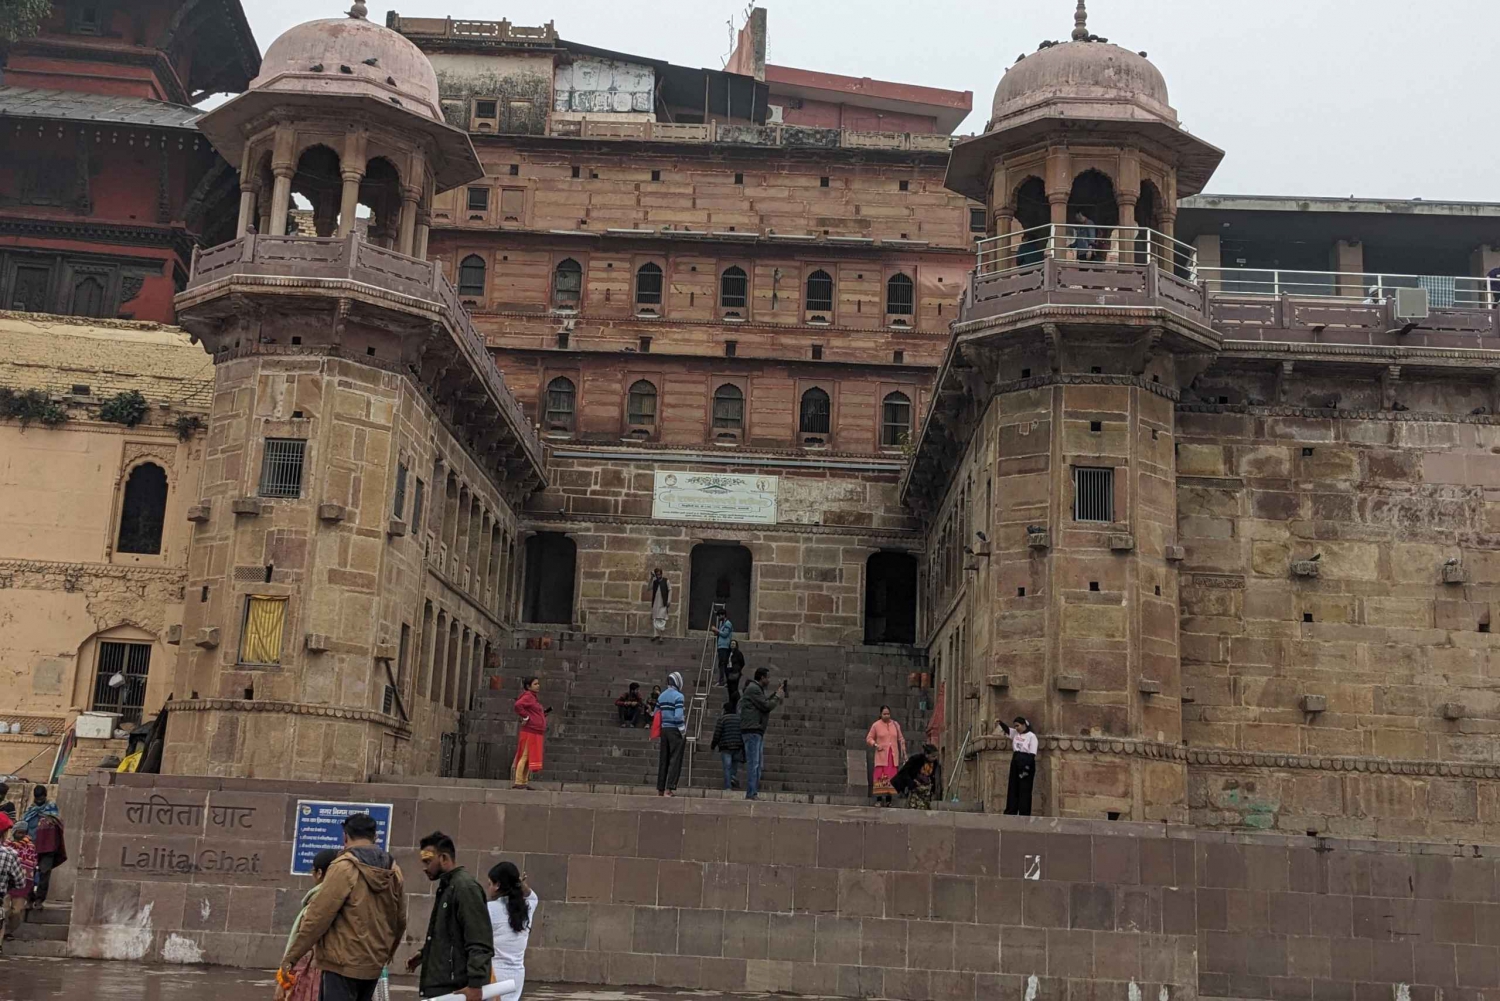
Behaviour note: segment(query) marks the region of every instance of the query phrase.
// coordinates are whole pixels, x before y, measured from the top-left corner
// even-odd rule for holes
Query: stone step
[[[66,937],[61,940],[23,940],[19,938],[4,942],[0,956],[7,958],[39,958],[60,959],[68,957]]]
[[[71,917],[71,904],[49,904],[41,909],[28,912],[27,919],[29,923],[37,924],[60,925],[65,928],[70,925]]]

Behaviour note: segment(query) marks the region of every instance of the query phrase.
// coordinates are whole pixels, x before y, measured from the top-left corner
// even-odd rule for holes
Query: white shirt
[[[488,910],[492,925],[494,952],[492,966],[496,972],[524,969],[524,958],[533,916],[538,902],[538,895],[533,891],[527,896],[527,923],[519,933],[512,931],[504,900],[488,901]]]
[[[1038,746],[1037,736],[1032,732],[1020,733],[1016,728],[1011,728],[1009,735],[1011,740],[1013,752],[1036,754]]]

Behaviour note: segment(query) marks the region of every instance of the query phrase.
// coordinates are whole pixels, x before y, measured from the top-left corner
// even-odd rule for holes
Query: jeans
[[[37,854],[37,864],[32,891],[29,896],[32,902],[40,903],[46,900],[49,892],[51,874],[56,864],[56,854],[52,852],[46,852]]]
[[[733,786],[734,780],[736,776],[739,751],[721,750],[721,757],[723,772],[724,790],[730,790]]]
[[[641,710],[641,705],[635,705],[633,706],[617,706],[619,716],[619,720],[622,725],[628,725],[633,726],[637,725],[638,720]]]
[[[731,650],[727,647],[721,647],[716,649],[716,662],[718,674],[718,680],[720,684],[725,684],[727,679],[727,673]]]
[[[747,732],[742,735],[747,762],[746,766],[747,778],[746,785],[747,799],[757,799],[764,759],[764,734]]]

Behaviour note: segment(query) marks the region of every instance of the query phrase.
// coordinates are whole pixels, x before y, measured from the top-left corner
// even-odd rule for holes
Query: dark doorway
[[[532,536],[526,540],[526,582],[523,614],[524,622],[545,624],[569,624],[573,623],[574,587],[576,563],[576,545],[573,540],[560,533],[543,532]]]
[[[1078,224],[1077,216],[1081,213],[1090,219],[1094,225],[1113,228],[1119,224],[1118,204],[1113,183],[1108,176],[1100,171],[1090,169],[1079,174],[1072,186],[1067,209],[1069,224]]]
[[[1047,231],[1041,227],[1049,226],[1051,216],[1044,183],[1041,178],[1032,176],[1016,188],[1015,195],[1017,227],[1025,234],[1018,245],[1016,265],[1021,267],[1034,266],[1042,261],[1047,244]]]
[[[876,552],[867,559],[865,593],[865,640],[866,644],[889,643],[913,644],[916,639],[917,582],[917,559],[910,554],[898,552]]]
[[[694,547],[691,553],[689,615],[689,629],[708,629],[711,609],[716,604],[724,604],[737,635],[748,633],[750,621],[750,594],[753,560],[749,550],[740,545],[705,543]]]

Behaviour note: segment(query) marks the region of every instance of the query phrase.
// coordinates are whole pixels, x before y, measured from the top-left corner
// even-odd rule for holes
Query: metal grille
[[[652,426],[656,424],[657,402],[657,391],[654,385],[648,381],[642,380],[632,385],[629,392],[628,417],[630,425],[645,426]]]
[[[236,566],[233,571],[233,581],[241,583],[261,583],[268,582],[267,566]]]
[[[295,498],[300,496],[302,481],[306,440],[299,439],[281,439],[267,438],[265,442],[259,490],[260,496]]]
[[[914,286],[911,278],[903,274],[898,274],[891,277],[887,282],[886,313],[890,315],[912,315],[914,307]]]
[[[1074,521],[1113,522],[1113,468],[1086,468],[1080,467],[1074,470]]]
[[[459,281],[458,292],[460,296],[471,297],[478,297],[484,294],[486,267],[483,259],[477,255],[470,255],[461,262],[459,270]]]
[[[408,473],[407,465],[398,462],[393,507],[393,517],[400,520],[404,514]]]
[[[730,429],[737,430],[742,427],[744,402],[743,393],[737,386],[726,384],[716,389],[713,406],[713,426],[717,429]]]
[[[804,434],[828,434],[830,430],[831,402],[827,393],[821,389],[813,388],[805,392],[802,397],[800,412],[800,432]]]
[[[382,704],[382,712],[386,715],[393,715],[395,703],[396,689],[392,686],[388,684],[384,686],[384,692]]]
[[[135,724],[141,721],[151,650],[150,644],[113,642],[100,642],[96,674],[96,681],[92,708],[97,711],[117,712],[122,714],[121,724]],[[117,672],[125,676],[125,683],[117,688],[110,687],[109,681]]]
[[[810,311],[831,312],[833,308],[834,281],[826,271],[818,270],[809,275],[807,280],[806,297],[806,309]]]
[[[637,304],[651,306],[661,304],[663,278],[661,268],[653,263],[646,263],[637,271],[636,280],[636,295],[635,300]]]
[[[730,267],[723,272],[721,278],[721,308],[743,309],[746,305],[747,297],[747,275],[740,267]]]
[[[887,395],[883,401],[882,412],[882,445],[886,447],[896,447],[906,443],[902,440],[909,434],[911,425],[911,406],[909,398],[900,392]]]

